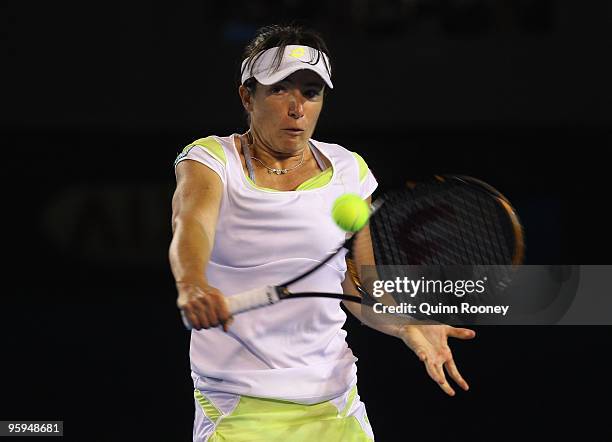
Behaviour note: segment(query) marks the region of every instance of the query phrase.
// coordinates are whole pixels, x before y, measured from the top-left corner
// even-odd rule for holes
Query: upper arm
[[[352,248],[352,259],[360,280],[364,282],[363,266],[374,266],[375,264],[374,256],[370,232],[368,223],[361,230],[357,232]],[[354,286],[353,280],[347,269],[347,274],[342,284],[343,292],[360,296],[360,295]],[[365,200],[370,206],[371,202],[371,197],[369,197]],[[347,261],[347,267],[350,265]]]
[[[202,224],[209,237],[213,238],[223,192],[223,184],[218,174],[208,167],[196,161],[184,160],[176,165],[177,186],[172,201],[172,227],[174,232],[177,222],[183,219],[196,221]]]
[[[373,249],[369,225],[368,222],[361,230],[357,232],[353,247],[353,260],[358,270],[360,270],[363,265],[375,265]],[[369,207],[371,204],[371,196],[365,199]]]

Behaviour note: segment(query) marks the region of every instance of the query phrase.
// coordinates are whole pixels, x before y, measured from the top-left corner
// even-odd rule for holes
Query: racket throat
[[[288,289],[287,287],[283,287],[279,286],[280,287],[272,287],[275,291],[278,298],[279,299],[285,299],[291,296],[291,294]]]

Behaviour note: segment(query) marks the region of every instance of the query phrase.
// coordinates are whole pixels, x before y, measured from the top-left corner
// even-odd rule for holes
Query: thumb
[[[459,328],[451,327],[448,332],[448,336],[461,339],[472,339],[476,336],[476,332],[473,330],[465,328]]]

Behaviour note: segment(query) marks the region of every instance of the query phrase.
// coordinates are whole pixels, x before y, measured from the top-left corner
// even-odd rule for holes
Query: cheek
[[[312,105],[307,108],[307,114],[309,118],[310,121],[315,122],[318,118],[321,112],[322,108],[322,103],[312,103],[310,104]]]
[[[255,120],[266,125],[273,125],[279,118],[269,118],[272,116],[281,115],[283,111],[282,107],[277,103],[271,102],[265,100],[256,104],[253,109],[253,116]]]

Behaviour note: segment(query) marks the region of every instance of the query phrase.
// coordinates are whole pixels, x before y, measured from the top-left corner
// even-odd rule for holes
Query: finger
[[[216,303],[217,316],[220,322],[223,326],[224,331],[228,331],[227,330],[232,321],[232,317],[230,313],[224,296],[222,295],[218,297],[219,302]]]
[[[443,384],[445,381],[445,379],[442,372],[435,364],[430,361],[426,359],[425,362],[426,371],[433,380],[439,384]]]
[[[226,297],[223,295],[219,295],[218,299],[219,301],[217,304],[217,311],[218,309],[220,319],[226,320],[232,317],[232,315],[230,312]]]
[[[207,329],[211,327],[213,322],[210,314],[209,299],[207,295],[198,287],[196,291],[193,295],[193,297],[190,302],[190,307],[195,313],[198,317],[203,327]]]
[[[471,339],[475,337],[476,333],[474,330],[469,329],[465,328],[461,328],[449,327],[447,334],[452,337],[462,339]]]
[[[447,394],[451,396],[455,396],[455,392],[447,381],[444,373],[443,366],[431,363],[430,362],[428,370],[435,374],[434,380],[438,383],[439,387]]]
[[[452,388],[448,382],[445,375],[443,364],[433,364],[433,368],[437,374],[438,378],[438,383],[441,389],[451,396],[455,394],[454,390]]]
[[[201,304],[196,302],[190,305],[190,309],[197,318],[202,328],[206,329],[210,328],[210,321],[206,311],[207,311],[206,307]]]
[[[202,326],[196,314],[189,309],[187,308],[188,309],[184,309],[185,315],[191,324],[193,328],[197,330],[201,329]]]
[[[446,383],[448,383],[447,382],[443,367],[442,365],[434,364],[433,364],[435,372],[436,372],[439,384],[442,385]]]
[[[466,391],[469,390],[469,386],[463,378],[459,372],[453,359],[451,359],[446,362],[446,368],[449,374],[454,381],[462,388]]]
[[[427,371],[431,378],[438,383],[444,383],[444,377],[443,370],[436,365],[434,357],[423,347],[417,347],[414,351],[421,361],[424,362]]]
[[[217,316],[215,309],[211,302],[210,298],[207,296],[198,299],[200,306],[198,307],[201,311],[200,318],[205,317],[208,324],[206,328],[213,327],[217,326],[219,322]]]
[[[439,385],[442,390],[447,394],[450,396],[455,396],[455,392],[453,388],[451,387],[449,383],[445,381],[444,383],[440,384]]]
[[[228,320],[223,323],[223,329],[226,333],[229,329],[229,328],[234,321],[234,318],[232,317],[231,316]]]
[[[233,319],[227,310],[225,305],[225,301],[223,298],[219,298],[219,302],[215,303],[217,317],[224,331],[227,332],[231,324]]]

